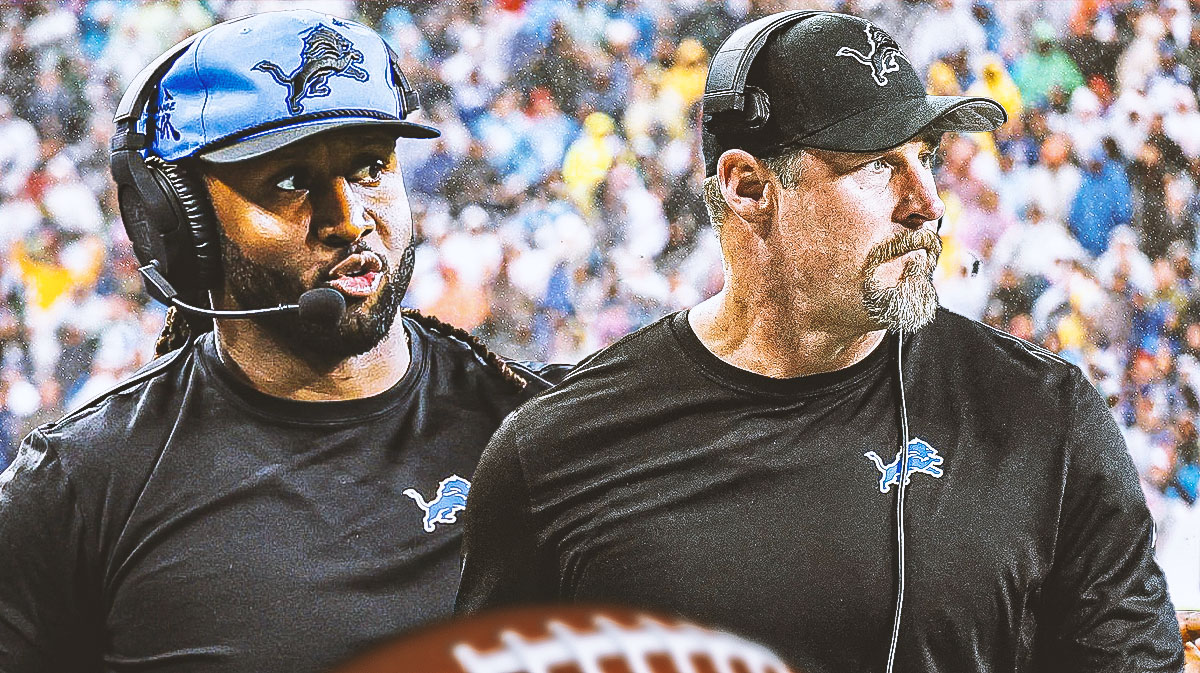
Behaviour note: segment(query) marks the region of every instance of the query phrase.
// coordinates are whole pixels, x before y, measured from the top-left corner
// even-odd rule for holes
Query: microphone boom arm
[[[207,309],[187,304],[178,298],[178,292],[159,270],[155,262],[139,267],[139,271],[146,283],[148,292],[157,299],[186,311],[211,318],[244,318],[277,313],[299,311],[299,304],[282,304],[275,307],[232,311]]]

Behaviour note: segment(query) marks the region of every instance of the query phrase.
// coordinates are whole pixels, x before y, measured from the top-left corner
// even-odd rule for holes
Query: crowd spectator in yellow
[[[104,260],[105,252],[103,244],[93,237],[83,237],[64,247],[60,232],[45,226],[28,240],[17,241],[11,250],[12,259],[20,270],[28,304],[37,310],[48,311],[60,297],[81,286],[90,287],[97,279]]]
[[[564,158],[563,171],[563,178],[572,199],[580,210],[586,213],[593,210],[593,197],[597,188],[605,178],[617,155],[621,144],[619,139],[614,135],[615,125],[613,119],[604,113],[593,112],[584,119],[583,133],[568,149]]]
[[[703,96],[707,71],[707,51],[695,38],[688,38],[681,41],[675,51],[672,66],[663,73],[660,87],[665,91],[672,92],[678,96],[684,109],[697,101]]]
[[[982,57],[981,76],[967,91],[967,95],[989,97],[1001,104],[1008,115],[1008,121],[1001,128],[1002,132],[1009,133],[1019,128],[1021,115],[1024,108],[1020,91],[1000,59],[991,53]]]

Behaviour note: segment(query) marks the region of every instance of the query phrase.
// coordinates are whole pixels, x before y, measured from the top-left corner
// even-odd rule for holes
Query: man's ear
[[[716,174],[724,200],[733,214],[746,223],[757,236],[765,237],[770,227],[776,199],[776,191],[770,172],[762,162],[743,150],[733,149],[725,152],[719,157]]]

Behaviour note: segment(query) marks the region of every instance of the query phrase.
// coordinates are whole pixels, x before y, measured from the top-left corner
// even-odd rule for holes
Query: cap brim
[[[440,131],[433,127],[401,120],[384,120],[373,118],[353,118],[339,117],[263,131],[235,141],[229,145],[201,152],[199,158],[212,163],[230,163],[256,158],[320,133],[358,127],[365,127],[389,130],[399,137],[426,139],[440,137]]]
[[[851,116],[797,141],[798,145],[820,149],[853,152],[870,152],[881,151],[903,144],[925,130],[965,132],[982,132],[993,131],[1007,121],[1007,114],[1001,105],[991,99],[979,97],[943,96],[928,95],[886,106],[876,106]]]

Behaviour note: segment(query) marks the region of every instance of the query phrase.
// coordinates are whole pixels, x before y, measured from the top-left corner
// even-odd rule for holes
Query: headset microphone
[[[339,321],[346,309],[345,299],[339,292],[331,288],[319,288],[304,292],[299,298],[297,304],[285,304],[274,307],[231,311],[206,309],[188,304],[179,299],[178,292],[161,273],[155,263],[139,267],[139,271],[145,280],[149,293],[161,302],[187,312],[213,318],[229,318],[240,319],[280,313],[296,312],[302,320],[315,323],[330,324]]]

